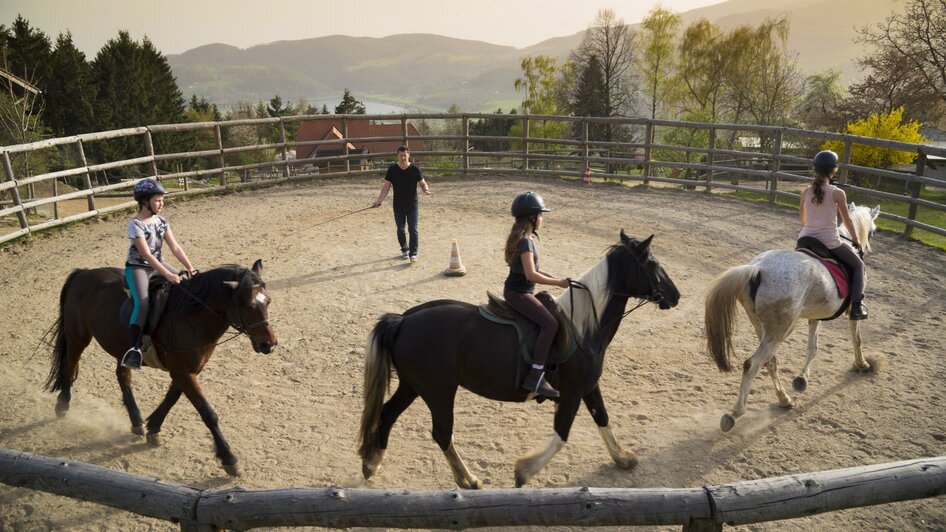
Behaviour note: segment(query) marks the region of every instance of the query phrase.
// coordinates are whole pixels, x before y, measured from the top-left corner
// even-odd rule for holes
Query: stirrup
[[[851,303],[850,320],[863,320],[868,318],[868,314],[866,306],[861,302]]]
[[[531,368],[524,381],[521,387],[527,390],[538,395],[549,398],[556,398],[560,397],[560,393],[547,382],[544,371]]]
[[[127,350],[123,356],[120,365],[123,367],[131,369],[140,369],[142,362],[142,354],[140,349],[136,347],[132,347]]]

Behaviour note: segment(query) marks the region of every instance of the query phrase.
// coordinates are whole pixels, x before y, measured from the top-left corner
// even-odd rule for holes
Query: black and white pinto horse
[[[476,305],[453,300],[435,300],[412,308],[401,314],[384,314],[369,335],[365,362],[364,405],[359,436],[364,478],[368,479],[378,471],[388,444],[389,433],[398,417],[419,395],[431,411],[433,437],[446,457],[458,487],[480,489],[483,483],[466,468],[453,442],[454,404],[458,386],[491,400],[520,402],[531,399],[533,395],[519,387],[514,376],[528,370],[525,362],[517,354],[518,338],[514,328],[482,318]],[[611,456],[618,466],[629,470],[638,463],[634,452],[624,451],[614,437],[599,386],[606,349],[629,311],[625,310],[629,297],[655,303],[663,310],[677,305],[680,293],[650,250],[652,236],[643,241],[627,237],[621,230],[619,243],[613,245],[604,257],[556,300],[574,325],[580,351],[548,375],[549,382],[561,392],[554,415],[554,434],[546,446],[517,460],[515,467],[516,487],[522,486],[548,463],[565,444],[574,419],[582,402],[588,407]],[[393,368],[398,373],[398,388],[388,401],[384,402]]]

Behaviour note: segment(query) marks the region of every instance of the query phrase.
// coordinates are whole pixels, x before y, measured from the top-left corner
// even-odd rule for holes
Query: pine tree
[[[44,32],[30,27],[29,21],[18,15],[4,39],[3,54],[3,67],[13,74],[22,78],[35,85],[42,86],[49,70],[49,61],[52,51],[52,46],[49,38]]]
[[[117,38],[108,41],[98,53],[91,66],[92,79],[96,92],[94,108],[96,129],[101,131],[154,124],[179,123],[185,119],[184,100],[166,59],[146,37],[141,44],[132,40],[127,31],[120,31]],[[123,138],[107,143],[99,143],[93,151],[102,160],[117,160],[142,156],[144,152],[139,138]],[[167,134],[155,137],[155,150],[159,153],[169,151],[173,145],[181,140],[180,135]]]
[[[91,69],[84,53],[75,48],[71,32],[59,35],[49,63],[49,74],[45,84],[45,98],[46,108],[44,114],[45,121],[56,136],[63,136],[91,132],[94,127],[93,105],[95,94],[91,79]]]
[[[356,100],[351,94],[348,88],[345,88],[343,97],[341,102],[335,109],[335,114],[366,114],[366,110],[364,104],[360,101]]]

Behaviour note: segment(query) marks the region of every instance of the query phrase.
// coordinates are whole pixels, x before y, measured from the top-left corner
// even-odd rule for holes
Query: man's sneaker
[[[131,369],[140,369],[142,362],[142,354],[139,348],[133,347],[126,351],[122,358],[121,365],[123,367]]]
[[[404,260],[408,259],[409,257],[409,252],[407,251],[402,251],[401,255],[401,259]]]
[[[417,262],[417,255],[410,255],[409,258],[410,258],[410,262],[413,263]]]

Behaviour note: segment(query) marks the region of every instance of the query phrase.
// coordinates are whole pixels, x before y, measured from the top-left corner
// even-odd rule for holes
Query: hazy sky
[[[201,45],[219,42],[244,48],[280,40],[295,40],[336,34],[377,37],[406,33],[431,33],[522,48],[552,37],[571,35],[587,28],[599,9],[611,8],[628,23],[639,22],[652,7],[659,6],[678,12],[719,3],[724,0],[357,0],[350,1],[302,0],[0,0],[0,24],[10,26],[19,13],[32,25],[48,34],[53,43],[60,32],[71,31],[76,46],[91,59],[104,44],[121,30],[127,30],[136,41],[147,35],[164,54],[176,54]]]

